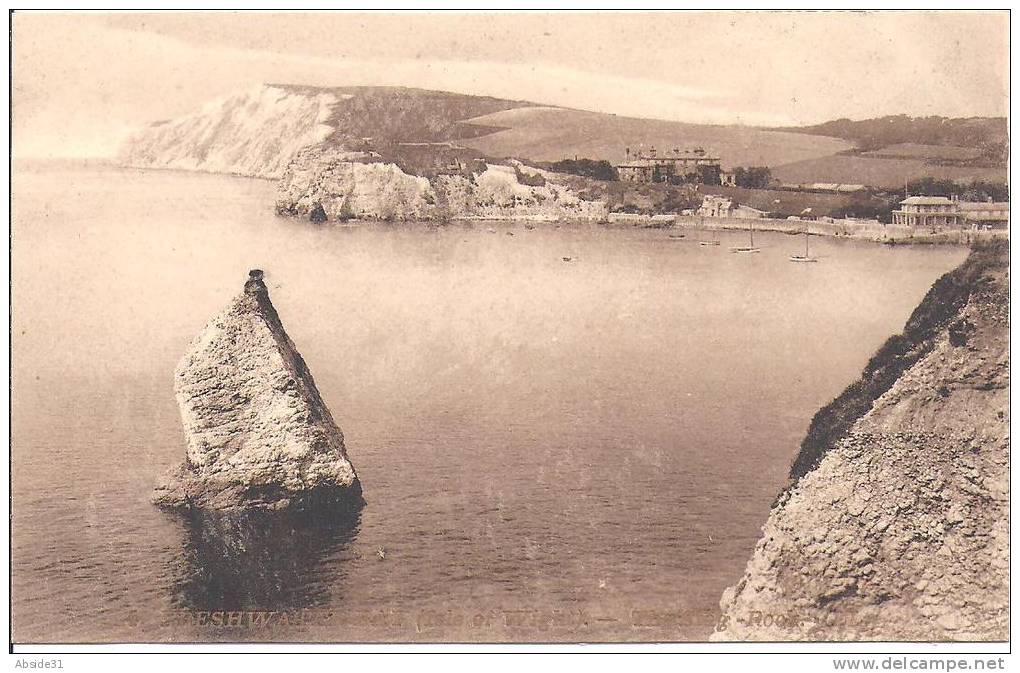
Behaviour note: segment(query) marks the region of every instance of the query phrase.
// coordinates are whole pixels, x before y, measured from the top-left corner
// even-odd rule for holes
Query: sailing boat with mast
[[[809,232],[805,231],[804,233],[805,237],[805,248],[804,255],[790,255],[790,262],[817,262],[818,259],[809,255]]]
[[[731,247],[729,251],[736,253],[756,253],[760,252],[760,248],[756,247],[755,248],[753,236],[753,221],[749,222],[750,242],[749,246]]]

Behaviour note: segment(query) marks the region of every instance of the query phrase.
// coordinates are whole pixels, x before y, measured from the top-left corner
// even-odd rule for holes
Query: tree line
[[[609,161],[584,158],[576,158],[572,159],[566,159],[554,162],[544,162],[537,164],[542,168],[555,172],[577,175],[604,181],[617,181],[619,177],[617,169]]]
[[[735,186],[754,189],[767,189],[772,181],[772,176],[770,168],[766,166],[750,166],[746,167],[737,167],[733,169]]]
[[[957,197],[965,201],[990,201],[1004,202],[1009,201],[1009,190],[1007,184],[980,180],[974,180],[969,183],[963,183],[948,179],[941,179],[928,176],[907,182],[906,191],[911,195]]]

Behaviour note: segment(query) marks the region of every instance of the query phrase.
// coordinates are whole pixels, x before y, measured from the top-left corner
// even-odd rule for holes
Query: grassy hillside
[[[835,122],[805,129],[770,130],[737,126],[715,126],[626,117],[567,109],[534,106],[499,111],[469,120],[474,124],[497,128],[493,133],[459,141],[485,154],[498,157],[510,156],[533,161],[553,161],[576,156],[619,163],[625,159],[625,148],[655,147],[661,150],[675,147],[703,146],[719,154],[725,167],[763,165],[771,167],[773,176],[783,183],[804,183],[823,182],[861,184],[879,188],[902,189],[904,181],[927,176],[963,181],[982,180],[1005,182],[1005,163],[988,160],[983,142],[994,137],[995,124],[967,126],[948,125],[957,131],[940,136],[918,132],[914,137],[894,123],[888,137],[899,141],[864,153],[853,148],[857,126],[846,128]],[[939,139],[978,144],[928,144],[910,139],[924,140]],[[846,133],[844,139],[819,135],[823,131]]]
[[[919,158],[936,160],[959,161],[969,161],[981,159],[981,150],[978,148],[949,145],[931,145],[916,143],[898,143],[875,150],[863,152],[863,156],[903,158]]]
[[[482,159],[513,157],[530,163],[554,162],[577,157],[620,164],[628,147],[633,150],[702,147],[719,156],[725,169],[741,166],[769,166],[775,179],[788,183],[837,182],[900,189],[905,181],[928,176],[958,180],[1005,181],[1005,162],[992,159],[1005,145],[1004,120],[924,118],[894,117],[859,122],[843,120],[797,129],[774,129],[682,123],[536,105],[531,102],[402,87],[315,87],[295,85],[269,85],[231,97],[204,111],[172,122],[150,126],[128,142],[124,156],[128,165],[222,172],[277,178],[296,150],[313,143],[367,152],[419,176],[460,170]]]
[[[789,128],[783,130],[814,135],[837,137],[853,142],[859,150],[868,151],[903,143],[980,148],[992,151],[1005,147],[1008,140],[1007,122],[1005,118],[997,117],[949,118],[937,116],[921,117],[912,117],[905,115],[894,115],[857,121],[841,119],[812,126]]]
[[[575,156],[607,160],[616,163],[624,160],[626,147],[636,150],[639,146],[660,148],[702,146],[720,155],[724,167],[743,165],[778,165],[830,155],[850,148],[850,144],[839,139],[737,126],[718,126],[635,118],[560,108],[531,107],[497,112],[473,119],[471,123],[503,128],[494,133],[466,140],[465,144],[491,156],[508,156],[537,161],[554,161]]]
[[[662,148],[702,146],[720,155],[724,166],[753,165],[774,166],[827,157],[850,148],[850,144],[842,140],[799,133],[764,130],[750,127],[701,125],[540,106],[528,102],[399,87],[339,87],[327,89],[286,85],[273,85],[291,92],[313,94],[327,92],[342,98],[327,123],[338,130],[328,142],[353,147],[371,137],[370,148],[417,173],[420,160],[411,154],[450,154],[450,149],[412,149],[407,143],[453,143],[475,151],[478,155],[498,158],[513,157],[532,162],[555,161],[576,156],[607,160],[616,163],[625,160],[625,148],[653,147]],[[431,163],[446,163],[446,157]]]
[[[773,174],[783,182],[841,182],[860,183],[878,187],[901,187],[905,181],[927,176],[958,181],[984,180],[1006,182],[1006,160],[1008,153],[1008,134],[1006,118],[983,118],[909,117],[904,114],[857,121],[842,119],[812,126],[782,129],[793,133],[838,137],[854,144],[854,149],[833,156],[804,160],[774,167]]]
[[[773,177],[784,183],[798,184],[816,182],[863,184],[876,187],[902,190],[905,181],[911,181],[925,176],[962,181],[983,180],[1001,182],[1006,182],[1006,166],[998,167],[976,166],[937,163],[921,158],[884,157],[846,154],[836,154],[772,167]]]
[[[503,110],[530,107],[532,103],[456,93],[400,87],[346,87],[322,88],[288,85],[271,85],[295,93],[331,93],[342,99],[334,108],[332,116],[326,123],[338,129],[341,137],[348,139],[372,138],[378,142],[407,143],[447,142],[490,133],[499,128],[470,123],[466,120]]]

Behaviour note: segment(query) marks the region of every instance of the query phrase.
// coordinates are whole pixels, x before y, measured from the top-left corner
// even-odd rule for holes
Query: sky
[[[883,115],[1005,116],[1008,109],[1008,14],[1004,12],[741,12],[473,13],[469,12],[309,13],[15,13],[13,24],[13,150],[17,157],[111,156],[129,132],[152,122],[192,113],[209,101],[260,83],[291,83],[320,85],[399,85],[487,95],[622,115],[704,123],[780,126],[810,124],[843,117],[858,119]]]

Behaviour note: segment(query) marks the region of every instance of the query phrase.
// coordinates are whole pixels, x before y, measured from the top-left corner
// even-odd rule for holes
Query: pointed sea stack
[[[175,371],[175,389],[187,443],[186,461],[153,494],[153,503],[170,508],[222,510],[318,510],[324,508],[355,508],[363,504],[360,482],[346,453],[343,435],[324,403],[305,363],[287,334],[270,299],[261,270],[252,270],[243,290],[197,337]]]

